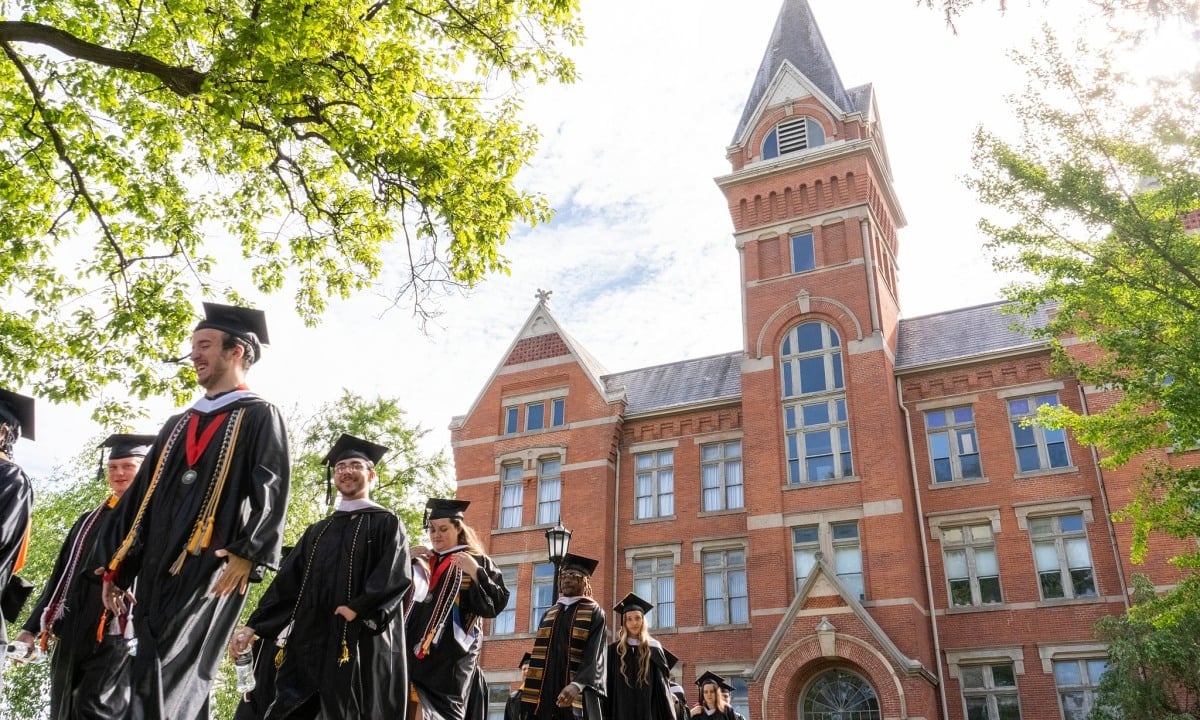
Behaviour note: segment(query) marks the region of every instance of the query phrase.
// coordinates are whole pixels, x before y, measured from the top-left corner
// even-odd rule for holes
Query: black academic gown
[[[661,644],[656,640],[650,640],[650,662],[647,684],[638,686],[638,665],[636,648],[632,646],[628,648],[623,660],[618,653],[618,642],[609,644],[607,654],[607,717],[611,719],[630,720],[676,720],[677,716],[674,696],[669,687],[669,672],[667,660]]]
[[[129,658],[125,635],[106,632],[102,640],[97,643],[96,634],[103,610],[100,579],[89,562],[92,546],[102,534],[105,522],[111,519],[114,512],[107,498],[99,507],[80,516],[68,533],[49,578],[23,629],[38,638],[43,630],[43,617],[52,601],[59,607],[50,611],[58,618],[47,617],[48,629],[55,639],[50,662],[51,687],[49,705],[51,720],[108,720],[125,716],[129,702]]]
[[[474,577],[466,578],[460,586],[455,607],[440,630],[440,635],[422,659],[417,657],[415,647],[430,629],[431,620],[438,598],[452,574],[448,571],[441,574],[436,585],[430,587],[422,600],[413,603],[407,620],[409,678],[421,700],[423,718],[415,720],[462,720],[469,717],[467,710],[473,693],[475,701],[474,706],[486,713],[486,682],[477,667],[482,639],[479,618],[493,618],[506,607],[510,593],[503,583],[502,574],[488,556],[472,554],[473,558],[480,566]],[[413,571],[428,577],[429,570],[422,561],[413,561],[420,566]],[[460,547],[449,551],[439,561],[448,564],[452,555],[465,549]],[[478,697],[481,686],[484,698]]]
[[[377,505],[350,511],[338,511],[309,527],[288,557],[247,623],[267,643],[262,661],[275,661],[275,640],[288,629],[283,657],[275,679],[275,699],[264,716],[269,719],[320,716],[322,720],[403,718],[407,701],[404,622],[399,616],[402,599],[412,582],[407,541],[401,521],[390,511]],[[355,611],[357,618],[349,624],[333,613],[342,604]]]
[[[0,590],[6,587],[15,571],[14,567],[22,548],[29,525],[32,507],[32,484],[22,468],[0,453]],[[0,642],[7,643],[8,637],[4,619],[0,616]],[[3,687],[3,657],[0,657],[0,687]]]
[[[521,720],[521,692],[519,688],[518,690],[511,692],[505,705],[504,716],[504,720]]]
[[[582,598],[559,612],[554,620],[549,642],[537,706],[525,702],[524,711],[527,716],[540,720],[573,720],[573,708],[558,708],[555,701],[562,689],[571,681],[583,686],[583,720],[602,720],[605,692],[607,683],[605,617],[602,609],[596,606],[578,667],[572,672],[568,665],[568,645],[575,616],[580,604],[586,602],[596,604],[589,598]],[[539,630],[547,625],[547,617],[543,616]]]
[[[250,561],[258,569],[278,566],[291,475],[283,416],[275,406],[247,391],[235,391],[210,402],[202,399],[187,412],[167,420],[106,531],[103,562],[107,562],[135,521],[157,467],[163,466],[156,487],[141,520],[136,541],[118,569],[115,582],[126,589],[136,581],[137,602],[133,615],[138,648],[131,667],[132,690],[130,716],[135,720],[208,720],[211,685],[246,597],[236,592],[215,598],[210,591],[227,563],[214,552],[220,549]],[[234,418],[220,413],[241,410],[241,423],[229,456],[229,472],[217,503],[208,547],[186,555],[177,573],[171,568],[184,551],[210,492],[222,444]],[[193,467],[189,466],[186,453],[187,419],[190,413],[199,414],[201,434],[215,421],[221,424]],[[180,421],[184,424],[168,453],[163,456],[169,438]],[[186,472],[190,467],[198,473],[190,482]]]

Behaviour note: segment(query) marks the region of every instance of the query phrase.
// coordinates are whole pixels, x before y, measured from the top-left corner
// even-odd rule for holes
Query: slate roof
[[[785,60],[790,62],[839,107],[846,112],[854,112],[857,108],[843,85],[807,0],[784,0],[734,136],[735,144],[742,134],[769,88],[772,81]]]
[[[687,360],[607,375],[602,379],[609,391],[625,390],[627,400],[626,414],[634,414],[740,396],[741,364],[743,352],[736,352]]]
[[[1048,322],[1047,307],[1042,307],[1029,318],[1001,312],[1008,302],[1002,301],[900,320],[895,370],[899,371],[1004,351],[1008,351],[1045,346],[1046,340],[1033,338],[1027,331],[1013,326],[1030,327],[1044,327]]]

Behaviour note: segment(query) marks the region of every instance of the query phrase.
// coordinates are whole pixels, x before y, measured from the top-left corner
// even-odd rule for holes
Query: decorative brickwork
[[[508,366],[569,355],[570,351],[563,339],[556,333],[549,333],[519,340],[504,364]]]

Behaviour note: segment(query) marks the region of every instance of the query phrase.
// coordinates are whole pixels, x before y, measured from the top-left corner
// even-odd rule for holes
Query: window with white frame
[[[523,486],[522,478],[524,469],[520,463],[502,465],[501,471],[500,528],[513,528],[522,526]]]
[[[705,624],[710,625],[744,624],[749,622],[748,595],[745,561],[745,549],[734,549],[706,551],[702,553],[702,563],[705,605]]]
[[[514,634],[516,630],[515,623],[516,609],[518,601],[518,566],[502,566],[498,568],[501,572],[504,584],[509,591],[508,601],[504,609],[500,611],[492,621],[492,635],[497,636]]]
[[[972,407],[959,407],[927,411],[925,415],[927,435],[934,482],[940,483],[982,477],[981,464]]]
[[[791,270],[795,273],[811,270],[816,267],[814,241],[813,232],[804,232],[790,236],[791,260]]]
[[[1070,466],[1065,430],[1047,428],[1037,422],[1037,408],[1043,406],[1057,406],[1059,402],[1056,393],[1028,397],[1008,399],[1008,410],[1019,472],[1030,472]]]
[[[556,523],[560,518],[560,508],[562,484],[561,479],[561,461],[559,457],[539,459],[538,487],[537,524],[543,524]]]
[[[819,523],[792,527],[793,545],[793,561],[797,593],[816,564],[816,555],[819,551],[827,558],[832,558],[835,574],[849,593],[860,600],[865,598],[865,589],[858,521],[831,522],[823,528]]]
[[[1082,513],[1028,518],[1028,529],[1031,538],[1041,594],[1043,599],[1093,597],[1097,594],[1090,549]]]
[[[1100,681],[1107,669],[1107,661],[1102,658],[1084,659],[1054,660],[1053,665],[1054,676],[1064,720],[1086,720],[1096,703]]]
[[[516,434],[519,430],[519,408],[515,407],[506,407],[504,411],[505,415],[504,434]]]
[[[558,398],[550,401],[550,427],[560,427],[565,425],[565,398]]]
[[[540,624],[541,619],[544,614],[556,600],[556,590],[553,586],[554,572],[554,567],[552,563],[538,563],[533,565],[533,574],[531,588],[530,632],[536,632]]]
[[[674,491],[673,450],[667,449],[650,452],[640,453],[634,455],[635,478],[634,482],[635,496],[635,519],[643,519],[662,517],[674,516]]]
[[[675,569],[673,555],[636,558],[632,561],[633,568],[633,592],[655,606],[645,617],[648,626],[652,628],[669,628],[675,626]]]
[[[952,527],[941,526],[940,533],[950,606],[955,607],[967,607],[1001,603],[1002,599],[997,559],[991,523],[984,523]]]
[[[742,445],[740,440],[728,441],[701,445],[701,471],[702,511],[714,511],[743,508],[743,484]]]
[[[840,339],[833,327],[821,322],[809,322],[797,326],[788,332],[780,347],[785,440],[787,450],[788,480],[790,484],[813,483],[851,476],[853,471]]]
[[[504,720],[506,704],[510,694],[509,685],[506,683],[490,683],[487,685],[488,697],[487,716],[488,720]]]
[[[818,147],[825,144],[825,135],[823,126],[814,118],[808,116],[790,117],[782,122],[765,135],[762,145],[762,156],[764,160],[811,148]]]
[[[749,692],[747,678],[739,676],[733,676],[727,678],[728,683],[734,687],[730,694],[730,704],[736,713],[746,720],[751,720]]]
[[[529,403],[525,407],[526,418],[525,429],[527,431],[542,430],[545,426],[545,402]]]
[[[971,665],[962,665],[959,669],[967,720],[1021,720],[1015,673],[1013,663],[1002,663]]]

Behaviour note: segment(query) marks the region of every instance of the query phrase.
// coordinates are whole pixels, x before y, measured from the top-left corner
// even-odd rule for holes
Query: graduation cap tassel
[[[276,653],[274,657],[274,664],[276,669],[281,667],[284,661],[285,653],[285,647],[280,647]]]
[[[327,507],[332,507],[333,503],[332,466],[327,464],[326,467],[326,499],[325,499]]]
[[[99,453],[99,461],[96,479],[98,483],[103,480],[105,475],[104,451],[102,446]]]
[[[350,661],[350,656],[347,642],[345,638],[343,638],[341,644],[341,654],[338,660],[338,665],[340,666],[345,664]]]

